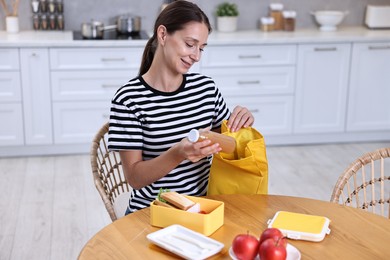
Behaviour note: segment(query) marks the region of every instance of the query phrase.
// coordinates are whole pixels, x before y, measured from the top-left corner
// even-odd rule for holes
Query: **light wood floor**
[[[110,219],[98,194],[93,184],[88,155],[6,158],[0,158],[0,260],[12,259],[16,260],[31,259],[36,260],[51,259],[62,260],[76,259],[84,244],[99,230],[109,223]],[[341,172],[356,158],[364,153],[381,147],[390,146],[390,142],[376,143],[336,144],[305,146],[267,147],[267,154],[269,162],[269,193],[312,198],[329,201],[333,186]]]

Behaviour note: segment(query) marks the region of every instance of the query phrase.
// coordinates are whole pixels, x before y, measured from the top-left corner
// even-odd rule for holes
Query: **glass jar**
[[[260,21],[261,25],[261,30],[266,32],[268,31],[272,31],[274,26],[275,21],[273,17],[262,17]]]
[[[273,3],[271,4],[270,5],[270,16],[274,18],[275,22],[274,23],[273,29],[276,30],[283,30],[283,15],[282,17],[283,4],[279,3]]]
[[[37,14],[39,11],[40,5],[39,7],[40,3],[38,0],[32,0],[31,3],[32,8],[32,12],[35,14]]]
[[[52,13],[49,17],[49,26],[50,30],[55,30],[56,28],[56,16],[53,14]]]
[[[56,5],[55,0],[48,0],[48,9],[49,13],[54,14],[56,11]]]
[[[48,9],[47,6],[47,0],[40,0],[40,5],[39,3],[40,9],[40,10],[42,13],[46,13]]]
[[[39,30],[40,28],[40,19],[38,14],[34,14],[32,18],[33,24],[33,29],[35,30]]]
[[[56,18],[57,18],[57,29],[60,30],[64,30],[64,18],[62,14],[58,14]]]
[[[62,14],[64,10],[63,8],[64,8],[63,4],[63,0],[56,0],[56,8],[58,13],[61,14]]]
[[[296,12],[294,11],[283,11],[284,25],[284,30],[287,31],[293,31],[295,30]]]
[[[47,30],[49,26],[48,25],[48,18],[46,14],[42,14],[40,18],[40,28],[43,30]]]

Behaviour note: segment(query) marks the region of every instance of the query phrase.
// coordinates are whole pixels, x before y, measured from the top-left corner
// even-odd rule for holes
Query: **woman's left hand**
[[[254,121],[254,117],[250,111],[247,108],[239,106],[236,106],[233,111],[228,121],[227,125],[229,129],[231,132],[235,132],[242,128],[243,127],[248,127],[253,125]]]

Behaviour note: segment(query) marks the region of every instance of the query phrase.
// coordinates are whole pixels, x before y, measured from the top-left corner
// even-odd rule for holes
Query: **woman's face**
[[[194,22],[190,22],[181,30],[176,31],[172,34],[167,34],[165,39],[163,48],[164,56],[166,62],[168,67],[178,73],[181,74],[187,73],[188,71],[194,63],[199,61],[201,57],[201,53],[206,46],[209,32],[207,27],[204,23]]]

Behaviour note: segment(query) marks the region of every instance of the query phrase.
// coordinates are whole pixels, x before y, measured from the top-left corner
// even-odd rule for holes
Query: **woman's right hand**
[[[179,144],[179,145],[184,156],[184,157],[192,162],[196,162],[207,156],[217,153],[221,151],[221,149],[218,143],[212,144],[211,145],[211,140],[206,139],[206,140],[198,142],[193,143],[191,142],[186,138],[184,138]]]

